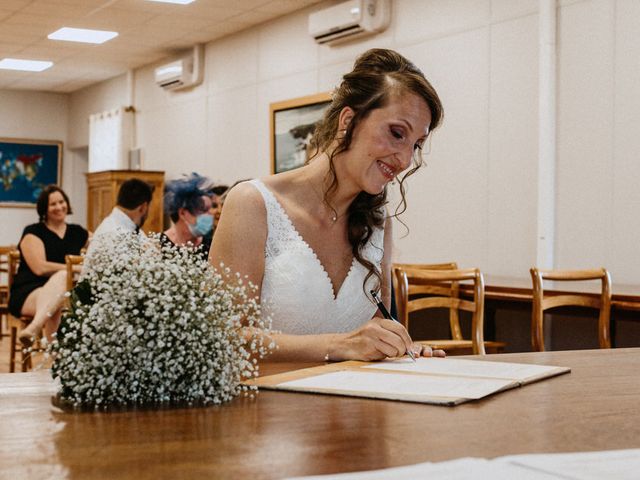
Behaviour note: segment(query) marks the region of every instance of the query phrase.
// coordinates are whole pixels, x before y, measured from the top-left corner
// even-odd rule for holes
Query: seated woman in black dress
[[[11,314],[15,316],[32,316],[33,320],[18,336],[25,347],[29,347],[35,338],[43,329],[49,340],[58,327],[60,319],[60,312],[66,289],[66,276],[65,255],[70,254],[78,255],[81,249],[87,245],[89,234],[84,228],[78,225],[65,223],[67,215],[72,213],[68,197],[64,191],[55,185],[49,185],[42,191],[37,200],[37,211],[40,221],[25,228],[18,246],[21,254],[21,261],[10,292],[9,307]]]
[[[170,218],[172,222],[171,227],[161,234],[161,243],[183,246],[188,243],[197,248],[197,252],[206,260],[209,253],[211,238],[206,236],[212,231],[214,224],[214,216],[209,212],[213,204],[208,193],[210,189],[210,180],[193,172],[190,176],[169,181],[166,185],[164,199],[164,211]]]

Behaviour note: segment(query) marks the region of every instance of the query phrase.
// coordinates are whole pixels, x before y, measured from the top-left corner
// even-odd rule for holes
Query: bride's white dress
[[[368,272],[366,268],[354,259],[347,276],[336,295],[330,278],[315,253],[298,232],[285,211],[272,192],[259,180],[251,180],[251,184],[260,191],[264,200],[267,216],[268,233],[265,248],[265,266],[261,292],[261,304],[264,312],[271,317],[273,329],[290,334],[314,334],[352,331],[372,318],[378,308],[364,293],[363,282]],[[363,256],[379,268],[383,257],[384,230],[376,228],[363,251]],[[366,292],[377,284],[374,276],[367,280]]]

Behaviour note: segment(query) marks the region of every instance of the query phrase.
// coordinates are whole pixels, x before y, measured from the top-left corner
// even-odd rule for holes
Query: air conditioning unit
[[[174,61],[155,68],[155,81],[161,87],[167,90],[178,90],[196,86],[202,83],[203,77],[203,70],[204,50],[202,45],[196,45],[191,52]]]
[[[320,44],[335,44],[363,36],[383,31],[390,24],[390,0],[350,0],[340,4],[309,14],[309,34]]]

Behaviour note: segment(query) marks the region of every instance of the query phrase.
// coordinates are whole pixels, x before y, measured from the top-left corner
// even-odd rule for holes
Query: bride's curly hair
[[[338,187],[338,180],[336,175],[334,162],[337,155],[348,150],[352,142],[354,129],[374,110],[387,106],[392,98],[405,93],[413,93],[424,99],[431,113],[430,132],[439,126],[443,117],[443,107],[438,95],[421,70],[403,56],[392,50],[384,49],[370,49],[356,59],[353,70],[345,75],[340,85],[332,94],[332,101],[316,128],[310,144],[312,154],[310,160],[321,152],[328,153],[330,167],[327,180],[328,187],[324,193],[324,200],[331,207],[329,200]],[[379,290],[382,278],[380,273],[372,262],[363,257],[362,250],[369,240],[375,228],[381,228],[385,220],[385,206],[387,202],[387,186],[381,193],[374,195],[362,191],[354,200],[348,208],[348,236],[354,258],[368,270],[364,285],[371,276],[376,276]],[[422,165],[422,157],[419,152],[414,152],[413,165],[399,180],[401,200],[393,216],[397,216],[405,211],[407,205],[405,194],[404,181]],[[350,107],[355,113],[343,134],[338,136],[339,113],[346,107]]]

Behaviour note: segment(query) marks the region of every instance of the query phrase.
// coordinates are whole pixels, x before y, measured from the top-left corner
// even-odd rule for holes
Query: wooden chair
[[[574,306],[594,308],[599,310],[598,334],[600,348],[611,348],[610,327],[611,293],[611,283],[610,276],[607,270],[603,268],[591,270],[579,270],[575,271],[563,270],[540,270],[531,267],[530,271],[533,283],[533,301],[531,331],[532,339],[532,347],[534,351],[544,351],[544,312],[553,308],[564,306]],[[598,297],[587,293],[581,294],[556,294],[544,296],[543,280],[562,281],[586,281],[601,280],[601,287]]]
[[[73,267],[82,265],[84,260],[84,256],[80,255],[65,255],[66,271],[66,287],[67,291],[71,291],[74,287],[77,280],[79,276],[79,271]]]
[[[31,321],[33,317],[25,316],[15,317],[8,312],[8,322],[10,333],[10,363],[9,361],[10,372],[15,372],[16,355],[19,351],[21,355],[20,362],[23,373],[32,367],[31,356],[23,351],[22,345],[18,338],[18,331],[26,328]],[[12,284],[20,262],[20,252],[17,250],[11,250],[8,255],[8,287],[10,292]]]
[[[9,260],[9,253],[17,248],[13,245],[8,246],[0,246],[0,342],[4,336],[10,335],[4,331],[4,325],[8,323],[8,316],[9,312],[8,308],[9,288],[8,282]]]
[[[449,317],[451,336],[450,340],[418,340],[422,343],[437,349],[442,349],[447,352],[485,354],[487,350],[494,352],[501,352],[506,345],[502,342],[485,342],[483,330],[484,326],[484,285],[482,273],[477,269],[448,269],[443,267],[438,270],[404,268],[399,265],[394,265],[393,271],[396,278],[397,289],[396,293],[398,312],[398,320],[408,329],[409,314],[417,311],[433,308],[448,308],[450,313]],[[472,312],[472,338],[468,340],[464,339],[461,330],[459,320],[459,310]],[[471,282],[473,290],[473,300],[467,300],[460,298],[460,282]],[[410,299],[415,295],[427,295],[420,298]]]

